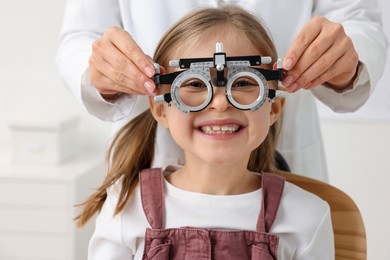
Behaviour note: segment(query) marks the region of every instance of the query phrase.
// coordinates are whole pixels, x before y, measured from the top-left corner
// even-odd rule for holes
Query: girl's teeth
[[[202,132],[209,134],[221,134],[232,133],[237,132],[238,128],[239,127],[231,126],[202,126],[201,128]]]

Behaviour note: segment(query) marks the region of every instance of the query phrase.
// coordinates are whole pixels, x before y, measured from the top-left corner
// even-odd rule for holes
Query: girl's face
[[[282,110],[282,105],[280,100],[275,99],[275,103],[265,102],[261,108],[256,111],[246,111],[237,109],[230,104],[227,99],[225,93],[225,87],[214,87],[214,95],[212,101],[204,110],[197,112],[191,112],[187,114],[180,111],[173,105],[170,107],[166,107],[162,104],[152,105],[152,110],[155,117],[164,127],[168,128],[172,136],[178,145],[185,151],[186,161],[193,160],[210,164],[231,164],[239,161],[245,165],[247,164],[251,152],[261,144],[267,136],[270,126],[275,122]],[[224,50],[227,56],[262,55],[268,55],[265,53],[258,53],[257,49],[244,37],[240,37],[233,33],[214,32],[194,40],[187,40],[171,59],[203,57],[212,57],[215,51],[215,42],[222,42],[224,45]]]

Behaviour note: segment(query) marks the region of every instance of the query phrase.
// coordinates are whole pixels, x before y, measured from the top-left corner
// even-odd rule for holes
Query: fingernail
[[[146,67],[145,70],[146,75],[149,77],[153,77],[155,75],[155,71],[154,68],[150,67]]]
[[[289,93],[293,93],[297,91],[298,90],[298,86],[295,82],[294,84],[287,88],[287,90]]]
[[[283,65],[282,63],[283,69],[288,70],[290,70],[292,66],[292,60],[290,59],[287,59],[283,60]]]
[[[155,84],[151,83],[153,82],[147,81],[144,84],[145,89],[149,92],[147,93],[149,93],[153,95],[155,91],[156,87]]]
[[[288,75],[283,81],[283,85],[287,87],[288,87],[292,84],[293,80],[293,77],[290,75]]]

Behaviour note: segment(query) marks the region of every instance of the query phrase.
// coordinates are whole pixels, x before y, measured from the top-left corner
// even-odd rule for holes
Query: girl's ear
[[[274,103],[271,104],[270,117],[270,121],[271,125],[276,122],[276,121],[282,114],[283,109],[285,104],[285,99],[283,98],[276,98],[275,100],[274,98]]]
[[[153,98],[154,98],[153,96],[149,96],[149,103],[150,109],[155,120],[163,126],[163,127],[168,128],[168,121],[166,117],[164,103],[161,103],[155,104]]]

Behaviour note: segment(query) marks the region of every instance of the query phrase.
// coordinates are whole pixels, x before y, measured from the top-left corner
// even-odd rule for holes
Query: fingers
[[[150,57],[146,56],[128,33],[120,28],[112,27],[99,39],[95,41],[92,47],[92,54],[89,61],[89,67],[90,79],[92,83],[98,90],[102,94],[126,93],[133,94],[148,94],[155,95],[157,90],[153,80],[151,78],[154,74],[154,70],[153,63]]]
[[[120,57],[121,55],[119,51],[112,46],[108,45],[104,46],[104,43],[101,47],[99,41],[96,41],[93,46],[93,54],[89,60],[90,78],[93,85],[97,88],[100,93],[105,94],[111,94],[120,92],[127,93],[132,93],[137,90],[142,92],[141,87],[137,85],[137,83],[129,79],[125,74],[126,63],[127,63],[126,59],[118,59],[117,64],[111,61],[112,60],[111,56]],[[131,86],[131,88],[125,87],[127,86]]]
[[[301,57],[321,32],[321,25],[311,21],[306,24],[298,34],[294,40],[288,51],[282,64],[284,69],[288,71],[292,69],[296,64]]]
[[[154,74],[154,70],[153,63],[150,58],[151,57],[146,56],[138,45],[129,34],[125,31],[118,28],[114,27],[110,29],[114,31],[109,34],[111,40],[118,49],[141,70],[145,74],[149,77],[152,77]]]
[[[100,93],[101,93],[103,97],[110,96],[118,96],[118,94],[123,93],[129,93],[134,94],[143,95],[146,93],[132,89],[130,92],[128,88],[121,85],[115,83],[110,79],[106,76],[100,73],[100,72],[95,71],[92,73],[94,73],[93,77],[95,78],[99,85],[95,85],[95,86]],[[92,74],[91,70],[90,72],[90,76]],[[110,86],[109,88],[105,86]]]
[[[323,17],[315,17],[305,25],[295,39],[286,55],[283,64],[284,69],[287,70],[283,83],[289,92],[295,92],[302,88],[306,89],[310,89],[326,82],[340,89],[348,85],[355,76],[358,63],[358,56],[354,48],[351,40],[345,33],[342,25],[331,22]]]

